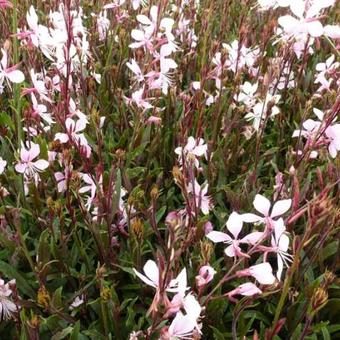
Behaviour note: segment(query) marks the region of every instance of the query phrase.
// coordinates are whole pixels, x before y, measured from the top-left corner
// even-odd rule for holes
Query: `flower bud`
[[[144,232],[144,228],[143,223],[139,218],[135,218],[131,223],[131,230],[137,241],[139,244],[143,240]]]
[[[50,297],[49,293],[46,289],[45,286],[41,286],[38,291],[37,299],[37,303],[42,306],[46,308],[49,306],[50,301]]]
[[[211,281],[212,281],[214,276],[216,272],[211,266],[207,265],[203,266],[202,266],[199,271],[199,275],[196,276],[196,285],[199,287],[205,286],[207,284]]]
[[[316,289],[312,297],[311,304],[313,314],[324,306],[328,299],[328,295],[327,291],[323,288],[320,287]]]

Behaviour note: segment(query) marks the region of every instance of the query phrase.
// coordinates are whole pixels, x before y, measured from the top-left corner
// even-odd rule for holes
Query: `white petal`
[[[237,239],[240,232],[243,226],[243,223],[242,216],[237,213],[238,212],[233,212],[229,217],[227,222],[226,223],[228,230],[231,232],[235,239]]]
[[[148,260],[144,266],[143,269],[146,276],[157,285],[158,285],[159,281],[159,272],[158,267],[155,261],[151,260]]]
[[[256,210],[261,213],[265,216],[267,216],[269,215],[269,211],[271,204],[269,200],[265,197],[261,195],[257,194],[254,199],[253,204]]]
[[[11,82],[16,83],[20,83],[24,81],[25,79],[25,77],[23,73],[19,70],[15,70],[8,73],[6,73],[6,75]]]
[[[248,243],[253,245],[255,244],[263,237],[264,233],[262,232],[253,232],[247,235],[239,241],[242,243]]]
[[[232,240],[230,236],[222,232],[216,231],[212,231],[205,236],[209,238],[209,239],[215,243],[222,242],[231,242]]]
[[[274,218],[282,215],[290,209],[292,200],[291,199],[287,199],[285,200],[281,200],[276,202],[273,207],[271,214],[271,218]]]
[[[309,34],[313,37],[319,37],[323,35],[323,33],[324,33],[322,24],[318,21],[313,21],[308,23],[307,24],[307,29]]]
[[[49,165],[48,161],[41,159],[33,163],[34,167],[41,171],[46,169]]]
[[[246,214],[241,214],[241,215],[243,222],[250,223],[252,223],[262,221],[263,218],[257,215],[250,213],[244,213]]]

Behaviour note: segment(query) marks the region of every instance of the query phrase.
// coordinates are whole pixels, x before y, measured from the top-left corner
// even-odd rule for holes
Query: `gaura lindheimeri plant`
[[[0,274],[0,339],[94,339],[140,340],[257,339],[276,340],[338,339],[339,256],[340,154],[340,33],[337,0],[266,0],[238,1],[160,0],[36,1],[0,0]]]

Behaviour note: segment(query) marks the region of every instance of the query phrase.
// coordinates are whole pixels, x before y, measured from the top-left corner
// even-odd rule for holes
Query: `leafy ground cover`
[[[332,0],[178,0],[52,1],[0,0],[0,274],[0,339],[169,339],[340,339],[340,255],[339,251],[340,145],[340,49],[339,2]]]

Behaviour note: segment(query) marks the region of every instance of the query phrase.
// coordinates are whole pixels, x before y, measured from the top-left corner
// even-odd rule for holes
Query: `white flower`
[[[9,287],[9,283],[15,284],[15,280],[10,281],[6,284],[5,285],[4,280],[0,279],[0,318],[6,320],[11,319],[13,314],[17,309],[17,306],[10,299],[11,294],[12,296],[12,291]]]
[[[1,175],[4,171],[7,164],[7,161],[3,160],[0,156],[0,173]]]
[[[176,147],[175,152],[178,156],[179,162],[182,166],[183,161],[182,157],[184,156],[186,160],[190,161],[194,161],[193,162],[196,168],[199,168],[199,162],[197,158],[203,156],[207,157],[207,146],[202,138],[200,138],[196,140],[194,137],[190,136],[188,139],[187,144],[183,147]]]

